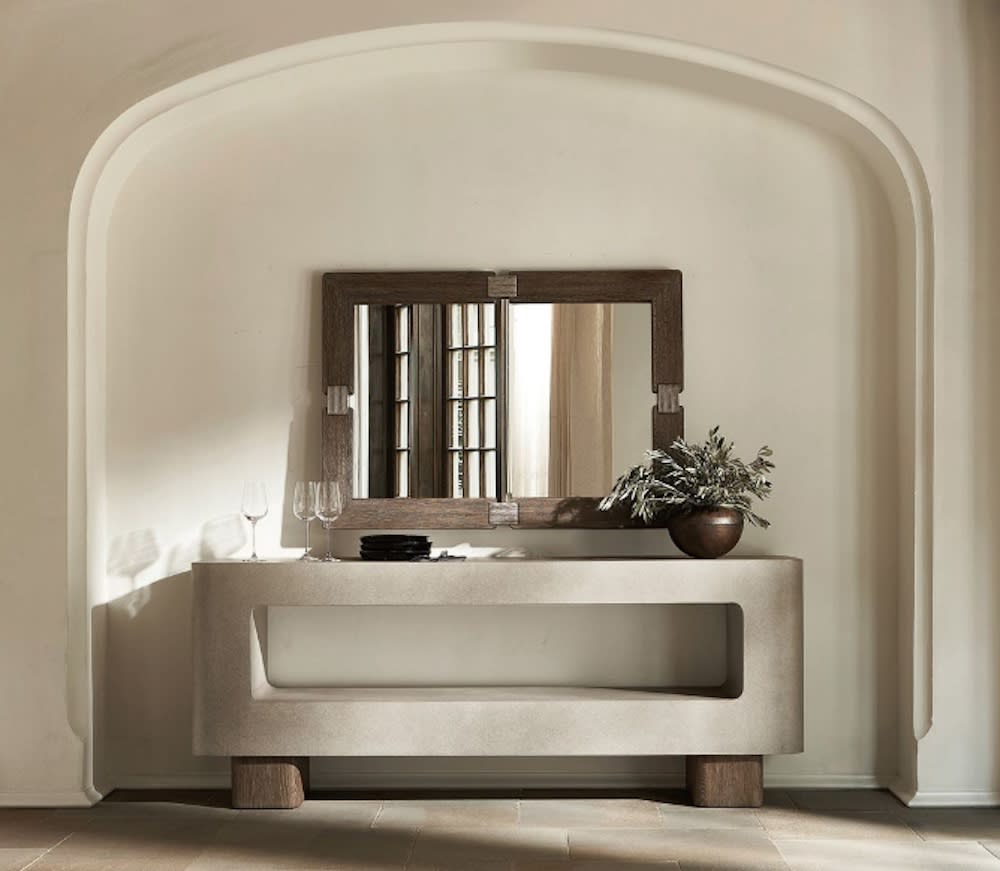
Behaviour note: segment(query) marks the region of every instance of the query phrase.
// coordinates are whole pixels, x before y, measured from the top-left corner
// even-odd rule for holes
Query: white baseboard
[[[809,774],[789,774],[779,773],[769,774],[765,767],[764,780],[766,788],[781,789],[883,789],[889,787],[884,779],[874,775],[858,774],[829,774],[825,773]]]
[[[230,778],[228,773],[209,774],[203,773],[185,774],[125,774],[108,778],[109,783],[113,783],[113,789],[130,789],[143,790],[166,789],[228,789],[230,785]]]
[[[90,807],[102,799],[101,794],[90,788],[74,790],[32,792],[0,792],[0,807]]]
[[[919,790],[906,803],[911,807],[921,808],[952,807],[993,807],[1000,806],[1000,791],[929,791]]]

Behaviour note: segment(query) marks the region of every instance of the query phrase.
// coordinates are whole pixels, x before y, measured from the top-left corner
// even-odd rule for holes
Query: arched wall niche
[[[663,40],[596,31],[489,24],[423,26],[362,33],[303,44],[220,68],[148,98],[117,119],[96,143],[81,171],[71,204],[69,257],[71,477],[70,577],[71,627],[79,665],[68,687],[76,728],[92,750],[94,743],[93,672],[101,673],[103,618],[99,606],[108,599],[106,518],[107,308],[109,232],[115,207],[136,167],[171,139],[248,100],[294,92],[311,66],[341,64],[356,81],[403,73],[458,73],[487,70],[544,70],[639,82],[655,87],[687,91],[770,114],[842,143],[886,203],[894,231],[894,251],[881,253],[892,260],[898,298],[896,330],[899,476],[899,667],[901,675],[899,781],[891,785],[906,798],[914,791],[915,743],[930,725],[929,527],[931,374],[930,341],[931,253],[928,197],[919,164],[905,140],[887,119],[855,97],[800,76],[738,57]],[[485,263],[483,269],[509,264]]]

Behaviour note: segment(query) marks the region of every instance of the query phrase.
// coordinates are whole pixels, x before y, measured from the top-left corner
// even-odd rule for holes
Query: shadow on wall
[[[972,0],[967,4],[968,75],[971,92],[969,142],[972,153],[955,157],[968,162],[971,197],[970,227],[973,343],[972,348],[972,461],[974,465],[972,507],[977,547],[973,557],[976,599],[982,624],[975,637],[991,639],[991,649],[979,651],[983,662],[1000,662],[1000,635],[995,631],[1000,619],[1000,484],[1000,465],[995,457],[1000,440],[1000,398],[995,381],[1000,368],[1000,294],[1000,249],[995,228],[1000,225],[1000,96],[1000,6],[993,0]],[[1000,736],[1000,677],[993,691],[994,709],[988,713],[994,735]],[[993,758],[993,784],[1000,784],[1000,737]]]
[[[861,600],[853,604],[859,626],[867,621],[869,630],[859,634],[871,640],[872,649],[862,660],[871,673],[858,675],[862,685],[869,679],[875,714],[874,774],[883,782],[889,782],[899,770],[899,683],[898,602],[901,579],[900,555],[901,515],[899,508],[900,476],[899,462],[900,426],[897,325],[900,321],[899,277],[893,260],[882,255],[891,240],[893,250],[898,248],[888,201],[872,192],[881,190],[876,179],[863,160],[847,160],[857,204],[853,221],[849,222],[859,254],[857,322],[854,327],[859,337],[856,371],[842,382],[846,390],[855,389],[857,464],[853,486],[857,488],[857,515],[849,519],[855,528],[844,531],[857,539],[856,562],[852,570],[872,580],[860,593]]]
[[[92,611],[94,637],[101,646],[94,660],[104,666],[96,671],[97,772],[102,787],[119,786],[117,772],[128,772],[131,777],[150,775],[149,786],[166,785],[157,779],[165,771],[186,778],[207,776],[222,781],[226,772],[225,760],[194,757],[191,752],[192,584],[190,569],[193,560],[229,558],[246,544],[246,532],[240,515],[232,514],[205,521],[197,538],[174,545],[165,558],[168,575],[138,586],[138,574],[156,563],[161,554],[154,531],[147,529],[131,531],[115,538],[109,547],[108,575],[126,579],[128,589]],[[184,770],[177,771],[178,760],[190,760]]]
[[[293,369],[291,374],[295,414],[289,425],[285,473],[283,510],[281,520],[280,542],[283,547],[304,547],[305,541],[304,523],[296,519],[291,510],[296,480],[320,480],[322,475],[321,434],[323,406],[323,390],[322,361]],[[301,327],[308,332],[307,340],[308,346],[307,361],[321,361],[322,282],[322,269],[315,269],[312,275],[309,294],[308,323]],[[317,521],[311,524],[311,543],[316,543],[315,535],[320,528]]]
[[[189,571],[165,577],[98,607],[93,618],[106,624],[107,665],[103,695],[104,711],[97,721],[105,725],[105,735],[99,736],[105,768],[101,779],[109,786],[129,785],[118,780],[117,773],[126,771],[131,778],[150,776],[149,786],[168,786],[157,777],[166,772],[189,779],[210,776],[223,782],[227,760],[193,757],[191,750],[192,694],[192,577]],[[190,760],[182,768],[181,760]]]

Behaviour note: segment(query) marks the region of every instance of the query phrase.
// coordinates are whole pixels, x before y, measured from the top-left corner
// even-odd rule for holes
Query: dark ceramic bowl
[[[742,514],[734,509],[719,508],[692,511],[674,515],[668,520],[667,527],[672,540],[679,549],[689,556],[702,559],[712,559],[722,556],[732,550],[738,542],[743,532],[744,522]]]

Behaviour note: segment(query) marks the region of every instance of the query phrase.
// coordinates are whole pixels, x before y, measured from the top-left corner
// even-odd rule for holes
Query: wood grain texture
[[[353,426],[354,420],[353,409],[345,415],[323,415],[322,430],[322,462],[323,480],[340,482],[342,495],[347,502],[353,494],[354,471],[353,466]]]
[[[683,390],[684,383],[683,356],[682,279],[679,271],[669,271],[662,274],[661,283],[652,300],[652,388],[655,393],[658,384],[672,384]]]
[[[391,499],[359,499],[350,501],[345,507],[345,511],[334,525],[335,529],[424,530],[437,529],[490,529],[488,510],[491,500],[463,498],[395,498]]]
[[[515,496],[511,499],[518,504],[518,519],[517,528],[549,528],[554,527],[603,529],[624,528],[643,528],[647,525],[630,518],[628,510],[620,506],[606,512],[600,511],[598,507],[602,497],[531,497],[519,498]],[[659,526],[665,524],[655,523],[651,526]]]
[[[247,809],[291,809],[299,807],[303,802],[309,786],[309,757],[234,756],[231,760],[232,786],[232,807]]]
[[[763,800],[762,755],[741,756],[725,755],[688,755],[686,759],[686,781],[692,804],[699,807],[761,807]]]
[[[660,413],[654,405],[652,409],[652,439],[654,448],[667,449],[675,439],[684,435],[684,409],[682,405],[676,412]]]

